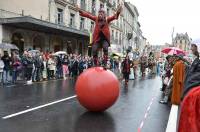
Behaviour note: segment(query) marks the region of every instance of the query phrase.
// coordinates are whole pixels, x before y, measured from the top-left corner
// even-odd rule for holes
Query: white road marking
[[[146,112],[144,118],[146,119],[148,114]]]
[[[167,126],[166,131],[167,132],[176,132],[177,125],[178,111],[179,106],[177,105],[172,105],[169,117]]]
[[[151,107],[150,105],[147,109],[147,111],[149,111]]]
[[[59,100],[49,103],[42,105],[32,108],[19,112],[12,114],[1,118],[4,119],[8,119],[22,114],[30,112],[35,110],[49,106],[54,104],[69,100],[74,98],[78,96],[76,95],[69,97]]]
[[[140,125],[140,128],[141,130],[144,124],[143,120]]]

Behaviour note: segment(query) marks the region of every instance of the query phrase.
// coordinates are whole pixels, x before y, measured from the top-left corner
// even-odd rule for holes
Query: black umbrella
[[[31,50],[27,52],[31,53],[34,57],[35,56],[39,53],[41,52],[38,50]]]
[[[0,49],[14,49],[19,50],[19,49],[16,45],[8,43],[0,43]]]

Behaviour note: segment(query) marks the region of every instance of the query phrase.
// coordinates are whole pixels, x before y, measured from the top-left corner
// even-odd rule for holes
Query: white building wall
[[[38,19],[40,19],[42,17],[43,20],[47,20],[49,19],[48,15],[49,17],[49,0],[19,0],[21,1],[17,0],[0,0],[0,9],[6,10],[12,12],[20,14],[22,14],[22,9],[24,13],[24,15],[28,16],[29,15],[30,15]]]

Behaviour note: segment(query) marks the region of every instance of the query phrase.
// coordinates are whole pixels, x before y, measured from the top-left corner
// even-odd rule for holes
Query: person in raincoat
[[[125,86],[129,85],[128,84],[130,72],[131,64],[131,62],[128,55],[127,55],[125,59],[123,60],[122,65],[122,69],[123,77],[125,80]]]

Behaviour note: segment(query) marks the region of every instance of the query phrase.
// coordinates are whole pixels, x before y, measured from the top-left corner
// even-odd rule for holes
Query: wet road
[[[161,88],[161,82],[159,77],[147,77],[144,79],[133,80],[129,82],[129,87],[125,88],[121,85],[120,95],[116,103],[104,113],[91,113],[89,112],[79,104],[76,98],[71,99],[32,111],[7,119],[3,119],[2,117],[32,108],[75,95],[74,86],[74,81],[69,79],[67,80],[56,80],[28,85],[19,84],[16,86],[0,87],[0,132],[70,132],[137,132],[139,128],[143,132],[164,132],[166,127],[171,106],[159,104],[159,101],[161,97],[160,86]]]

